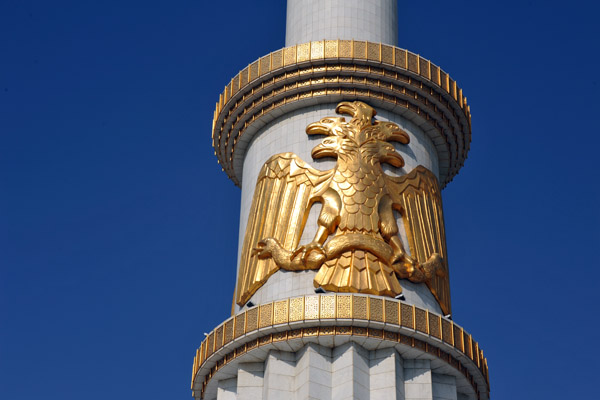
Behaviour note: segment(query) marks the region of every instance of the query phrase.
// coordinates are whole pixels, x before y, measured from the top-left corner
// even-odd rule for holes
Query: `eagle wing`
[[[260,259],[252,255],[252,251],[260,240],[269,237],[276,238],[285,249],[294,250],[299,244],[310,207],[319,193],[327,188],[335,170],[321,171],[312,168],[295,154],[291,153],[283,153],[271,157],[263,166],[258,176],[245,234],[241,256],[235,299],[239,306],[243,306],[251,297],[267,280],[279,268],[272,259]]]
[[[423,166],[419,165],[408,174],[400,177],[391,177],[386,175],[387,186],[392,199],[394,208],[400,211],[409,243],[411,256],[416,259],[419,264],[425,263],[433,253],[437,253],[442,257],[443,277],[434,275],[432,279],[426,283],[437,300],[445,314],[451,314],[449,279],[446,246],[441,194],[437,178],[433,173]]]

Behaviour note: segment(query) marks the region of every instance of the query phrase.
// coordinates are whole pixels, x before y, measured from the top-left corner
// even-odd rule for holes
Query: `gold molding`
[[[279,108],[320,96],[339,96],[333,102],[346,98],[379,101],[390,110],[403,108],[435,130],[444,143],[436,140],[436,146],[447,155],[448,160],[440,159],[440,173],[442,187],[448,183],[463,164],[469,149],[471,134],[471,114],[466,99],[454,81],[440,67],[411,52],[382,44],[356,41],[330,40],[302,44],[282,49],[260,58],[242,71],[226,86],[217,103],[213,121],[213,145],[220,164],[234,182],[240,184],[234,165],[236,145],[253,122]],[[329,75],[339,73],[337,81]]]
[[[216,371],[248,350],[274,342],[297,338],[327,335],[345,335],[364,336],[401,343],[416,348],[440,358],[461,372],[471,383],[475,390],[479,393],[474,377],[469,371],[465,363],[467,358],[479,372],[489,388],[489,373],[486,359],[477,342],[473,340],[470,334],[450,320],[424,309],[395,300],[369,296],[344,294],[334,295],[328,294],[297,297],[256,306],[232,317],[217,327],[203,340],[194,357],[191,387],[193,391],[199,389],[195,382],[200,375],[204,377],[201,383],[201,394]],[[268,332],[268,328],[305,321],[315,323],[320,319],[335,319],[334,326],[306,327],[298,328],[293,324],[275,333],[266,333],[260,337],[261,332]],[[235,346],[236,339],[250,334],[258,334],[259,336],[244,344]],[[354,326],[351,320],[368,322],[370,327]],[[214,365],[205,374],[199,374],[209,360]],[[260,333],[257,324],[250,324],[249,320],[256,320],[260,321]],[[450,349],[465,358],[456,357],[449,353]],[[401,333],[401,329],[413,333],[409,336]],[[235,339],[231,339],[230,330],[235,330]],[[235,329],[227,328],[232,325],[235,320]],[[428,341],[418,339],[419,334]]]

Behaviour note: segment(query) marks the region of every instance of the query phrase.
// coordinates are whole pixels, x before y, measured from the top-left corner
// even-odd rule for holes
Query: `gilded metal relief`
[[[258,178],[243,246],[236,301],[241,307],[278,268],[294,271],[318,269],[313,284],[328,291],[364,293],[396,297],[402,292],[398,278],[427,284],[445,312],[450,314],[450,302],[441,198],[437,178],[422,165],[402,177],[392,177],[383,172],[381,164],[386,163],[401,168],[405,161],[390,142],[409,143],[409,135],[392,122],[373,121],[375,110],[363,102],[341,102],[336,109],[337,113],[352,116],[350,122],[342,117],[327,117],[306,127],[307,135],[327,135],[312,151],[313,158],[332,157],[337,159],[336,167],[328,171],[320,171],[312,168],[293,153],[278,154],[270,158],[263,167]],[[316,234],[312,242],[303,245],[299,243],[311,206],[316,202],[322,203]],[[402,244],[394,211],[400,212],[410,247],[410,256]]]

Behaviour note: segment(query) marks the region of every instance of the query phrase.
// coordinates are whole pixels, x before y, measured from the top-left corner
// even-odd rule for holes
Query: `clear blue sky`
[[[229,316],[234,281],[240,193],[219,168],[209,140],[214,103],[226,82],[251,61],[284,45],[285,1],[62,1],[4,0],[0,5],[0,393],[1,399],[188,399],[192,360],[203,334]],[[454,318],[479,340],[489,361],[493,399],[546,399],[593,398],[597,392],[598,358],[598,308],[600,196],[598,186],[600,33],[596,1],[510,1],[495,2],[401,1],[400,46],[423,55],[448,71],[465,91],[473,113],[473,139],[466,165],[444,192]]]

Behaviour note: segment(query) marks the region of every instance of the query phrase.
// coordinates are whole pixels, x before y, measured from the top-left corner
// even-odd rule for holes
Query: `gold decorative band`
[[[405,116],[425,126],[426,133],[431,136],[440,158],[440,179],[443,186],[450,181],[463,164],[469,149],[471,137],[470,109],[462,92],[448,74],[426,59],[405,50],[377,43],[339,40],[326,40],[284,48],[259,59],[240,72],[226,87],[217,104],[213,120],[213,145],[220,164],[234,182],[239,185],[243,154],[234,154],[238,143],[248,144],[258,127],[252,126],[255,121],[273,119],[275,110],[288,111],[302,106],[310,101],[329,102],[353,98],[379,103],[380,107],[397,112],[401,109],[406,110]]]
[[[195,380],[200,379],[202,393],[208,382],[217,371],[232,360],[250,350],[273,342],[313,336],[332,335],[343,335],[366,336],[399,343],[424,351],[446,362],[462,373],[471,384],[476,392],[480,393],[474,372],[485,380],[486,392],[489,392],[489,373],[486,359],[477,342],[461,327],[449,320],[427,310],[395,300],[363,295],[335,294],[297,297],[260,305],[249,309],[227,320],[209,334],[198,349],[193,363],[192,390],[199,390]],[[240,338],[253,332],[257,337],[240,345]],[[306,326],[319,324],[324,320],[336,320],[332,326]],[[273,333],[269,333],[269,328],[282,328]]]

